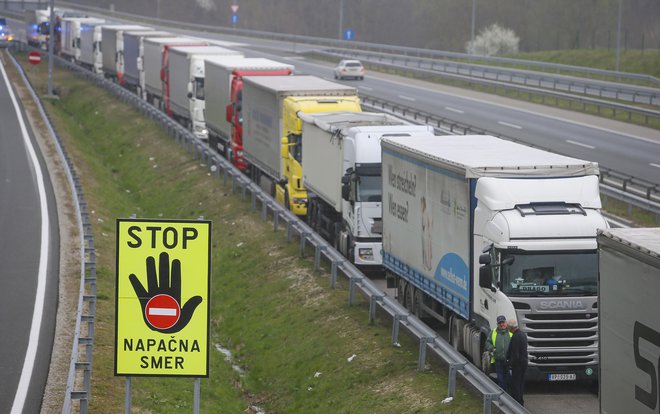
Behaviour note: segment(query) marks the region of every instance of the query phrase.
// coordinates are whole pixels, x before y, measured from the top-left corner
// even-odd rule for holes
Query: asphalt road
[[[0,71],[0,232],[0,291],[2,295],[0,302],[0,413],[36,413],[40,411],[52,349],[58,293],[58,270],[59,266],[58,227],[54,198],[49,179],[36,145],[31,138],[24,139],[26,129],[21,128],[15,102],[10,93],[4,67]]]

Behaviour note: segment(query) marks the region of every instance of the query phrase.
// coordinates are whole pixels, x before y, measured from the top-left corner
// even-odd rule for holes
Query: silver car
[[[337,66],[334,70],[334,78],[337,79],[352,78],[362,80],[364,79],[364,73],[365,71],[363,66],[359,60],[342,60]]]

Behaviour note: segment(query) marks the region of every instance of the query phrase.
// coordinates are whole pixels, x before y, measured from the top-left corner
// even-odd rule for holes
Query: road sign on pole
[[[233,4],[230,6],[233,14],[236,14],[237,13],[239,9],[239,5],[237,4]]]
[[[231,17],[231,23],[233,24],[237,24],[239,20],[239,15],[235,14],[234,13]]]
[[[345,29],[344,34],[344,40],[349,40],[349,41],[354,39],[354,32],[352,29],[348,28],[349,29]]]
[[[36,51],[33,51],[28,54],[28,60],[30,64],[36,65],[40,63],[41,61],[41,55],[40,53]]]
[[[115,360],[115,375],[176,376],[208,377],[209,351],[211,221],[117,219],[117,224]]]

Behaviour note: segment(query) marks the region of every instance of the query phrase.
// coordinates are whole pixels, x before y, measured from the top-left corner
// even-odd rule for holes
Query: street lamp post
[[[338,39],[340,40],[342,39],[343,25],[343,5],[344,1],[342,0],[340,0],[339,13],[339,20]]]

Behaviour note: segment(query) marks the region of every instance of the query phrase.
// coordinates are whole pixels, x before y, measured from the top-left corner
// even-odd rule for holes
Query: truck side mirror
[[[232,108],[232,104],[228,104],[226,107],[226,121],[231,124],[232,124],[232,115],[233,111]]]
[[[350,191],[350,186],[348,182],[344,182],[344,178],[342,178],[342,184],[341,191],[342,199],[346,201],[349,201]]]
[[[486,253],[484,253],[479,256],[479,264],[484,265],[490,265],[491,261],[491,257],[490,254]]]
[[[479,285],[481,288],[490,289],[493,293],[496,292],[496,289],[493,285],[493,281],[492,268],[488,265],[484,265],[479,268]]]
[[[192,98],[193,94],[193,86],[192,82],[188,82],[187,87],[187,96],[190,100]]]
[[[280,150],[281,152],[281,157],[284,158],[288,158],[289,156],[289,149],[288,145],[289,145],[288,137],[284,136],[286,137],[282,137]]]
[[[342,177],[341,180],[342,186],[341,191],[342,195],[342,199],[346,201],[350,201],[350,190],[351,188],[350,183],[353,170],[352,168],[348,168],[345,173]]]

